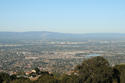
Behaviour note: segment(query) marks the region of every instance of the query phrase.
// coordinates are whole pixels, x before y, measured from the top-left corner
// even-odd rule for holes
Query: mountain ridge
[[[74,33],[64,33],[56,32],[42,31],[29,31],[27,32],[0,32],[0,39],[29,39],[33,40],[31,39],[35,40],[33,39],[39,40],[43,40],[41,39],[46,40],[77,40],[92,39],[125,39],[125,33],[87,33],[81,34],[83,33],[76,33],[78,34]]]

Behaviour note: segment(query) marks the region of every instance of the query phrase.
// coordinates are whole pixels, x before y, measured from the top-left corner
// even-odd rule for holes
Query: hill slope
[[[0,32],[0,39],[9,39],[14,40],[16,39],[21,40],[19,39],[28,40],[26,39],[30,40],[28,39],[33,40],[72,40],[76,41],[74,40],[80,40],[78,41],[82,40],[95,39],[97,40],[98,39],[104,40],[115,39],[125,39],[125,34],[115,33],[99,33],[85,34],[76,34],[62,33],[53,32],[41,31],[36,32],[38,31],[34,32]]]

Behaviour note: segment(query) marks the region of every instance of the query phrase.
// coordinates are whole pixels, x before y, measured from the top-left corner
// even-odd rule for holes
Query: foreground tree
[[[9,74],[2,72],[0,72],[0,83],[7,82],[11,81],[10,80],[10,78]]]
[[[43,74],[45,75],[40,76],[38,80],[33,83],[58,83],[58,80],[55,78],[53,78],[55,77],[47,74]]]
[[[107,60],[106,60],[102,57],[93,57],[93,58],[83,61],[83,63],[82,64],[77,66],[76,69],[76,70],[78,73],[79,79],[79,83],[112,83],[112,79],[113,71],[109,64]]]
[[[28,79],[24,78],[25,79],[20,78],[19,79],[15,79],[15,80],[8,82],[11,83],[34,83]]]
[[[61,79],[60,83],[79,83],[78,76],[73,74],[72,75],[68,75],[64,74],[61,78]]]
[[[114,70],[114,75],[113,75],[117,81],[117,83],[125,83],[125,64],[120,64],[122,65],[117,65],[113,68]]]

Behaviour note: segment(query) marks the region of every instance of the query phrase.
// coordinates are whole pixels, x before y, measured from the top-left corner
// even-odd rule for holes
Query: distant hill
[[[119,39],[125,39],[125,34],[117,33],[98,33],[82,34],[78,34],[62,33],[55,32],[39,31],[35,31],[33,32],[0,32],[0,39],[6,39],[17,40],[21,40],[19,39],[24,40],[66,40],[79,41],[91,39],[94,40],[92,39],[101,40],[105,40],[116,39],[114,40]]]

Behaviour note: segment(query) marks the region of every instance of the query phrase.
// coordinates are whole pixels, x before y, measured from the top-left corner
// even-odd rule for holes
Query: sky
[[[31,31],[50,31],[54,32],[73,33],[125,33],[125,0],[0,0],[0,31],[18,32]]]

